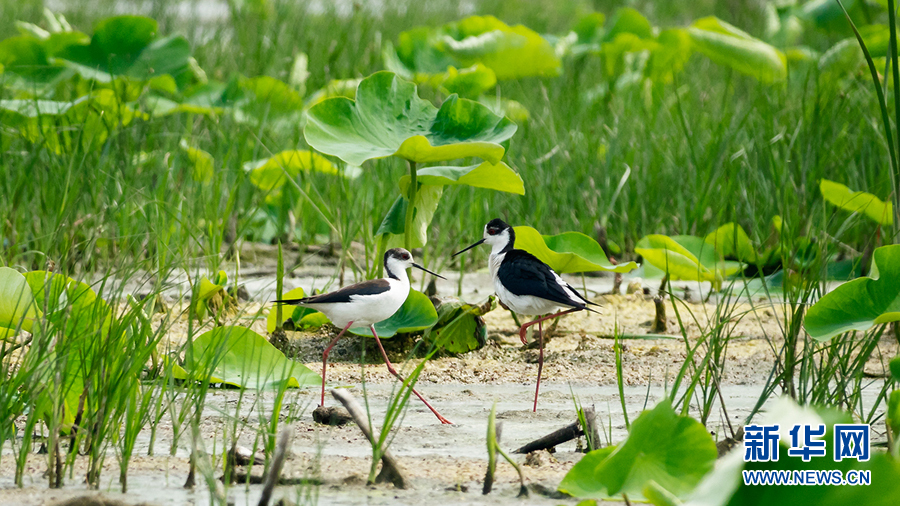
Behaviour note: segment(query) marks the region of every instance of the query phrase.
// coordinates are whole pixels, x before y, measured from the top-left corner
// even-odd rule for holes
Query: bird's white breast
[[[334,325],[342,328],[352,321],[354,327],[365,327],[379,322],[389,318],[402,306],[408,296],[410,288],[409,284],[393,279],[387,279],[391,286],[389,290],[380,294],[368,295],[351,295],[349,303],[311,304],[307,306],[325,313]]]

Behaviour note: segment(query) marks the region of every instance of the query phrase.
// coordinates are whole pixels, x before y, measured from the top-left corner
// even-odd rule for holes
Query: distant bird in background
[[[441,276],[413,262],[410,252],[401,248],[394,248],[385,253],[384,260],[385,278],[371,280],[347,286],[333,292],[298,299],[278,300],[273,302],[307,307],[323,312],[336,326],[344,328],[328,345],[323,353],[322,386],[321,404],[324,405],[325,383],[327,360],[330,351],[343,334],[352,326],[369,326],[390,373],[402,381],[405,381],[393,367],[374,328],[374,324],[389,318],[401,307],[407,298],[410,290],[410,284],[407,272],[408,268],[415,267],[435,276],[445,279]],[[413,389],[413,393],[445,424],[451,423],[434,409],[423,396]]]
[[[539,354],[539,363],[533,410],[536,411],[543,361],[542,321],[581,310],[596,312],[587,305],[598,305],[589,301],[567,283],[545,263],[524,250],[514,249],[515,235],[513,228],[500,219],[493,219],[484,227],[483,239],[452,255],[455,256],[483,243],[489,244],[492,248],[489,260],[490,273],[493,279],[496,293],[504,307],[521,314],[530,316],[552,314],[536,319],[521,326],[519,333],[521,341],[526,344],[526,332],[528,327],[538,324]]]

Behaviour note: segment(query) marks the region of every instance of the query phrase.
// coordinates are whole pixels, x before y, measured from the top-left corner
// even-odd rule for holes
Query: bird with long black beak
[[[406,270],[412,266],[442,279],[447,279],[413,262],[410,251],[400,248],[395,248],[385,252],[384,259],[385,278],[371,280],[347,286],[333,292],[315,295],[299,299],[277,300],[272,302],[309,307],[322,312],[338,327],[342,327],[340,333],[328,344],[323,353],[322,386],[321,405],[324,405],[326,369],[329,352],[345,332],[352,326],[367,326],[371,331],[390,373],[401,381],[405,381],[392,365],[373,325],[389,318],[397,312],[407,299],[410,291],[410,283]],[[433,408],[429,402],[413,388],[413,393],[429,408],[442,423],[447,424],[451,423]]]
[[[542,321],[585,309],[597,313],[587,305],[598,305],[589,301],[564,280],[546,264],[530,253],[514,248],[515,240],[515,233],[512,227],[500,219],[493,219],[485,227],[482,239],[453,255],[454,257],[483,243],[489,244],[492,248],[489,260],[490,271],[495,287],[495,291],[503,306],[517,313],[530,316],[545,315],[522,325],[519,331],[520,338],[525,345],[527,327],[538,324],[539,356],[538,374],[533,410],[536,411],[543,361]]]

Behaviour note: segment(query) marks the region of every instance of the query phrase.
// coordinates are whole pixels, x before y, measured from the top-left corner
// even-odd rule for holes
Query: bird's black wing
[[[277,300],[272,302],[278,303],[295,304],[314,304],[345,303],[350,302],[352,296],[358,296],[375,295],[383,293],[390,289],[390,285],[388,281],[382,278],[367,281],[348,286],[332,292],[315,295],[299,299]]]
[[[498,276],[507,290],[516,295],[524,296],[529,295],[549,300],[563,305],[580,309],[587,309],[584,298],[573,288],[567,284],[564,285],[574,292],[582,300],[574,299],[566,293],[562,286],[558,283],[554,272],[543,262],[531,254],[523,250],[514,249],[507,252],[498,270]]]

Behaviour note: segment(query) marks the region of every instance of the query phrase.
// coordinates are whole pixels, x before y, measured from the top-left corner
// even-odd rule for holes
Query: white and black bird
[[[405,381],[393,367],[375,330],[374,324],[389,318],[401,307],[407,298],[410,290],[410,284],[407,272],[408,268],[415,267],[435,276],[445,278],[413,262],[410,252],[401,248],[395,248],[385,252],[384,261],[385,278],[370,280],[347,286],[333,292],[315,295],[299,299],[277,300],[272,302],[309,307],[322,312],[338,327],[342,327],[341,332],[331,341],[323,352],[322,387],[321,405],[324,405],[325,382],[327,358],[331,349],[345,332],[352,326],[367,326],[371,331],[390,373],[402,381]],[[413,389],[413,393],[434,413],[441,422],[447,424],[451,423],[434,409],[423,396]]]
[[[543,361],[542,321],[581,310],[595,311],[587,305],[598,305],[589,301],[563,279],[546,264],[530,253],[514,248],[515,234],[512,227],[500,219],[493,219],[484,227],[483,239],[452,255],[455,256],[483,243],[489,244],[492,248],[489,260],[490,271],[494,284],[496,293],[504,307],[521,314],[530,316],[551,314],[536,319],[521,326],[519,332],[521,341],[526,344],[526,332],[528,327],[538,324],[539,354],[538,376],[533,409],[536,411]]]

